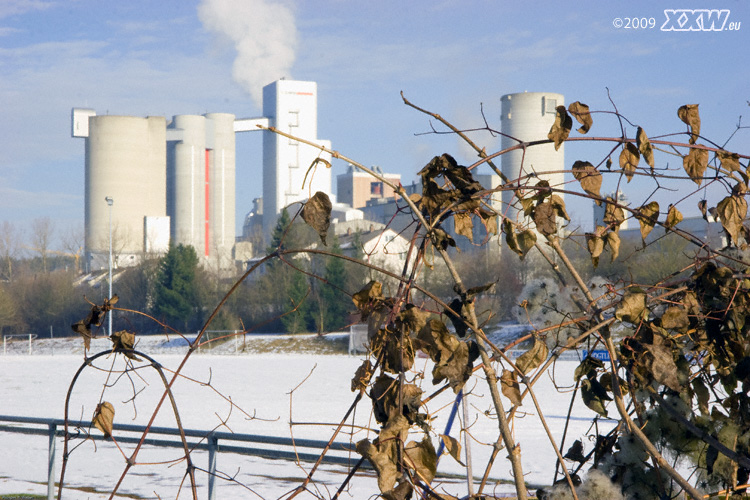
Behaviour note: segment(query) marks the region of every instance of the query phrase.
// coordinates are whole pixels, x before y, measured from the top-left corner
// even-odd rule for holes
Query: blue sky
[[[442,1],[360,1],[330,0],[269,2],[258,0],[0,0],[0,218],[25,228],[35,217],[50,216],[62,232],[83,224],[84,142],[70,137],[70,108],[90,107],[101,113],[148,116],[230,111],[241,118],[261,115],[252,88],[282,77],[319,82],[319,137],[332,140],[334,149],[365,164],[400,173],[408,183],[431,157],[448,151],[465,164],[475,160],[454,136],[417,135],[430,130],[429,119],[402,104],[400,90],[413,102],[443,115],[462,129],[483,126],[482,109],[490,125],[499,129],[500,95],[527,90],[563,93],[567,103],[579,100],[598,110],[611,110],[607,87],[619,110],[653,136],[685,130],[675,113],[681,104],[699,103],[704,135],[722,144],[735,129],[740,116],[750,126],[750,7],[746,1],[603,2],[599,1],[556,2]],[[238,136],[237,181],[237,215],[239,223],[260,193],[261,150],[259,136]],[[740,29],[717,32],[666,32],[659,29],[666,19],[664,9],[702,9],[730,9],[729,22],[740,22]],[[233,74],[238,42],[273,55],[261,74]],[[598,163],[606,152],[601,145],[566,145],[566,165],[580,158]],[[615,28],[615,18],[655,18],[652,29]],[[619,127],[612,118],[597,118],[591,135],[618,135]],[[750,152],[750,130],[737,133],[727,148]],[[584,222],[590,218],[589,203],[569,202],[569,208]],[[491,152],[500,142],[484,133],[476,137]],[[653,187],[635,185],[633,199]],[[605,189],[615,189],[617,176],[605,179]],[[345,164],[334,164],[334,176],[344,172]]]

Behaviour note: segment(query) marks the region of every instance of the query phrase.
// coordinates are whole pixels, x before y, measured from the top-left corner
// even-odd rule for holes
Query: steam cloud
[[[198,16],[205,28],[231,40],[235,47],[237,54],[233,65],[232,76],[250,95],[257,106],[262,107],[262,87],[282,77],[290,76],[290,70],[294,62],[297,43],[297,33],[294,16],[290,8],[277,2],[262,0],[202,0],[198,7]]]

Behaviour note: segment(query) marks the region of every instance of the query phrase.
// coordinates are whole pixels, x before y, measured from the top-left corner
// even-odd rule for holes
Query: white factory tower
[[[524,142],[548,139],[547,135],[555,119],[556,107],[564,104],[564,96],[558,93],[538,92],[526,92],[505,95],[501,97],[501,130],[503,134],[500,147],[504,149],[517,145],[519,140]],[[539,180],[547,180],[552,187],[562,187],[564,180],[564,142],[557,151],[552,143],[528,148],[524,152],[521,148],[502,155],[502,171],[510,182],[517,182],[520,178],[522,184],[536,185]],[[505,190],[502,194],[503,207],[509,207],[506,217],[523,222],[517,211],[519,207],[513,190]],[[530,174],[536,174],[539,178],[523,179]]]
[[[166,251],[170,243],[192,245],[204,263],[220,268],[233,266],[232,250],[235,240],[235,133],[259,131],[258,125],[271,126],[312,142],[330,147],[330,142],[317,140],[317,87],[315,82],[281,80],[264,87],[263,118],[237,119],[233,114],[177,115],[168,124],[165,117],[97,116],[94,110],[74,108],[72,112],[72,137],[85,138],[85,244],[86,266],[91,270],[107,268],[111,241],[116,266],[135,265],[147,254],[160,254]],[[264,130],[263,147],[263,169],[264,228],[268,234],[281,210],[291,203],[306,199],[318,190],[331,194],[331,172],[321,164],[308,174],[304,188],[302,184],[309,167],[318,155],[329,161],[331,155],[320,155],[320,150]]]

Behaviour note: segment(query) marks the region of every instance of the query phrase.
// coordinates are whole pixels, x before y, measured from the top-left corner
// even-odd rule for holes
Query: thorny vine
[[[459,398],[489,390],[489,415],[497,421],[496,437],[475,494],[469,478],[470,498],[498,498],[485,490],[493,481],[501,449],[506,451],[517,499],[529,498],[522,458],[524,450],[515,435],[523,417],[536,416],[558,461],[548,480],[551,487],[536,492],[543,499],[563,488],[575,499],[588,494],[580,475],[586,468],[600,471],[628,498],[693,498],[744,493],[750,478],[750,283],[746,251],[750,236],[747,225],[748,158],[702,136],[698,105],[682,105],[677,114],[687,131],[652,137],[617,110],[592,111],[580,102],[558,107],[548,137],[522,142],[490,154],[444,117],[412,104],[402,95],[404,104],[431,117],[475,150],[480,160],[464,167],[448,154],[433,157],[419,172],[422,194],[411,194],[376,171],[333,150],[272,128],[266,129],[315,148],[349,164],[391,187],[399,197],[399,210],[410,213],[413,222],[404,231],[411,243],[401,273],[317,248],[277,248],[247,270],[216,307],[177,368],[168,376],[157,361],[134,349],[137,336],[127,331],[112,333],[113,355],[124,358],[125,368],[101,368],[117,378],[137,376],[143,366],[156,369],[165,389],[136,448],[122,454],[126,464],[111,496],[134,467],[141,465],[137,457],[163,404],[169,399],[183,444],[185,475],[192,497],[197,498],[195,470],[172,389],[192,354],[202,345],[209,325],[236,288],[263,265],[277,261],[324,283],[325,278],[296,264],[293,257],[304,254],[339,258],[364,266],[382,277],[349,294],[362,322],[367,322],[369,351],[350,383],[355,398],[330,435],[327,445],[297,487],[283,497],[290,500],[305,492],[317,498],[338,498],[353,487],[350,483],[368,462],[376,471],[379,494],[389,500],[416,498],[456,499],[456,493],[434,485],[438,476],[436,442],[463,467],[460,441],[435,429],[426,403],[450,388]],[[498,346],[477,311],[477,299],[492,291],[494,282],[468,287],[455,263],[456,236],[474,239],[475,226],[484,228],[483,248],[504,237],[504,263],[512,266],[508,250],[522,260],[538,257],[562,292],[571,297],[564,307],[546,288],[546,315],[551,311],[555,321],[542,321],[533,298],[520,303],[531,332]],[[613,264],[620,258],[620,228],[628,220],[638,223],[642,246],[636,251],[648,251],[657,225],[694,248],[689,265],[670,270],[654,283],[628,283],[621,275],[596,290],[589,281],[606,250]],[[356,442],[357,459],[335,492],[315,483],[317,469],[342,430],[356,425],[347,423],[368,396],[372,406],[368,412],[378,425],[377,436]],[[568,172],[574,180],[557,186],[524,166],[526,152],[538,146],[582,143],[613,143],[601,159],[575,161]],[[580,353],[580,364],[566,384],[571,395],[565,429],[560,437],[550,428],[534,387],[544,377],[554,377],[554,365],[567,350]],[[706,221],[716,220],[726,236],[724,245],[717,245],[681,228],[680,206],[708,191],[706,185],[722,186],[726,194],[718,200],[701,199],[696,205]],[[571,231],[565,197],[587,198],[604,209],[602,223],[591,232]],[[325,193],[314,193],[297,214],[326,241],[332,204]],[[653,181],[655,187],[638,203],[630,205],[601,192],[605,178],[612,177],[619,192],[634,179]],[[571,410],[577,397],[593,412],[591,434],[578,439],[565,451]],[[436,266],[439,260],[453,283],[453,297],[441,297],[419,282],[425,267]],[[73,326],[89,348],[92,331],[116,305],[116,297],[94,306],[89,317]],[[106,386],[97,402],[92,424],[113,441],[114,406],[105,400]],[[509,179],[492,161],[518,149],[523,153],[521,176]],[[597,113],[617,118],[619,136],[587,137]],[[502,179],[498,187],[490,189],[475,180],[474,172],[485,164]],[[669,189],[688,193],[665,208],[659,204],[659,193]],[[71,392],[81,373],[109,351],[87,358],[71,383]],[[503,191],[514,193],[512,204],[503,206],[494,199]],[[683,172],[671,169],[662,157],[682,159]],[[586,249],[590,265],[569,255],[577,248]],[[75,435],[66,428],[65,465]],[[257,417],[224,396],[226,402],[250,419]],[[522,344],[526,352],[513,360],[508,350]],[[606,351],[609,362],[590,355],[597,347]],[[472,438],[471,421],[463,420],[461,433]],[[236,476],[218,472],[216,478],[238,483]],[[434,392],[424,396],[430,368]],[[397,284],[395,293],[388,294],[385,279]],[[58,498],[62,498],[66,467],[62,470]],[[499,137],[484,118],[483,131]],[[522,414],[520,407],[529,400],[534,409]],[[127,402],[133,405],[139,393],[131,382],[133,394]],[[420,354],[430,360],[422,369],[417,362]],[[574,119],[582,126],[570,137]],[[609,416],[611,400],[618,416]],[[698,188],[685,190],[690,181]]]

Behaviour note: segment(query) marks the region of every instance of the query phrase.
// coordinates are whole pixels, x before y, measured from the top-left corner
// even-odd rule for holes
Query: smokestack
[[[232,77],[244,90],[248,92],[259,109],[262,105],[262,87],[283,77],[290,77],[290,71],[296,57],[297,31],[294,16],[290,8],[282,4],[264,0],[202,0],[198,7],[198,17],[206,29],[232,42],[237,53],[233,66]]]

